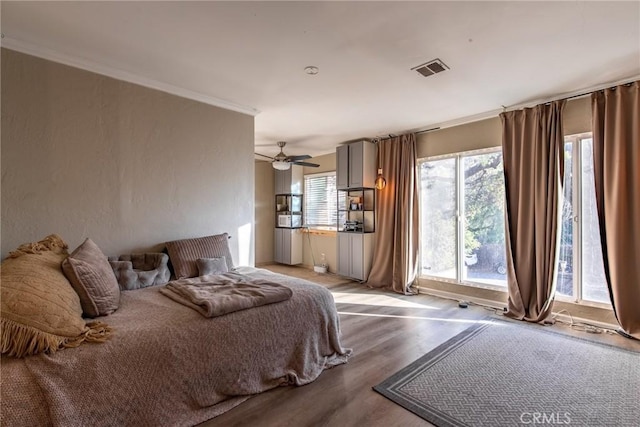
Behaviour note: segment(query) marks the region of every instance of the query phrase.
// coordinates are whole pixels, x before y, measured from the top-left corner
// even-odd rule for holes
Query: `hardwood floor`
[[[353,348],[354,354],[348,363],[325,371],[313,383],[300,387],[280,387],[255,396],[232,410],[201,425],[205,427],[228,426],[430,426],[427,422],[372,390],[373,386],[481,319],[495,314],[479,305],[459,309],[457,302],[425,295],[405,296],[368,288],[364,285],[330,274],[320,275],[306,268],[271,265],[265,267],[275,272],[299,277],[322,284],[332,291],[340,314],[343,346]],[[590,334],[573,330],[565,326],[554,325],[559,331],[640,351],[640,343],[616,335]]]

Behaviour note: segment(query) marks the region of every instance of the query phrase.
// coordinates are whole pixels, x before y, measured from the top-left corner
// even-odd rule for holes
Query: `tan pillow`
[[[91,239],[87,238],[80,246],[73,251],[71,255],[62,262],[62,266],[64,273],[79,296],[83,312],[88,317],[96,317],[111,314],[118,308],[120,297],[120,288],[112,268],[107,258],[100,249]]]
[[[230,272],[234,267],[228,243],[228,233],[224,233],[218,235],[172,241],[166,243],[167,251],[175,273],[176,279],[196,277],[199,275],[197,264],[198,258],[208,258],[225,257],[227,267]]]
[[[86,324],[81,315],[82,310],[78,296],[62,272],[61,263],[67,256],[67,246],[59,236],[51,235],[41,241],[23,245],[11,253],[0,265],[1,284],[0,289],[0,319],[1,323],[0,336],[0,349],[2,354],[19,357],[46,352],[53,352],[62,347],[75,347],[86,341],[100,342],[110,337],[112,331],[105,325],[98,322]]]

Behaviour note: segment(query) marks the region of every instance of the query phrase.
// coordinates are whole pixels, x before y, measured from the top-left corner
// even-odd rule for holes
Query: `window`
[[[422,274],[465,283],[502,287],[506,286],[506,272],[504,226],[504,183],[501,151],[493,149],[479,152],[463,153],[425,161],[420,163],[421,185],[421,256]]]
[[[333,170],[332,172],[321,173],[305,175],[304,180],[304,216],[305,224],[311,228],[328,228],[335,229],[337,222],[337,204],[336,181],[336,174]]]
[[[504,222],[504,182],[501,151],[494,150],[459,154],[428,159],[420,163],[421,185],[421,263],[423,275],[459,283],[500,288],[506,287],[506,272]],[[565,170],[563,188],[562,220],[560,234],[556,292],[559,299],[604,306],[611,304],[604,272],[595,195],[593,164],[593,147],[591,133],[565,136],[564,153]]]
[[[609,304],[610,300],[604,272],[598,220],[596,208],[592,143],[591,133],[565,136],[564,153],[565,168],[564,183],[564,196],[562,214],[561,235],[559,251],[559,267],[557,273],[557,294],[577,302],[586,301],[593,303]]]
[[[455,158],[430,161],[422,163],[420,167],[421,178],[421,212],[422,270],[424,274],[445,278],[456,279],[457,275],[456,270],[458,249],[457,240],[457,223],[456,168],[457,162]]]

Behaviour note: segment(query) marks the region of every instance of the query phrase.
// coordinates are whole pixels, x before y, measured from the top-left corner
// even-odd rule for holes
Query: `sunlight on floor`
[[[382,306],[405,308],[420,308],[427,309],[438,310],[440,308],[400,299],[385,295],[377,295],[353,293],[332,292],[336,303],[357,304],[363,305]]]
[[[410,316],[397,315],[377,314],[365,313],[343,312],[339,311],[338,314],[343,315],[348,315],[370,317],[398,318],[401,319],[413,319],[422,320],[439,321],[455,323],[483,324],[494,323],[491,319],[466,319],[444,318],[432,317]]]

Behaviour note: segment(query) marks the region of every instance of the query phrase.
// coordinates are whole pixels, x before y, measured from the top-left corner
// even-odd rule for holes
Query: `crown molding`
[[[238,104],[167,83],[145,77],[84,58],[77,57],[13,38],[5,36],[2,39],[1,46],[13,50],[55,62],[92,72],[113,78],[171,94],[229,110],[253,116],[261,113],[258,109]]]

